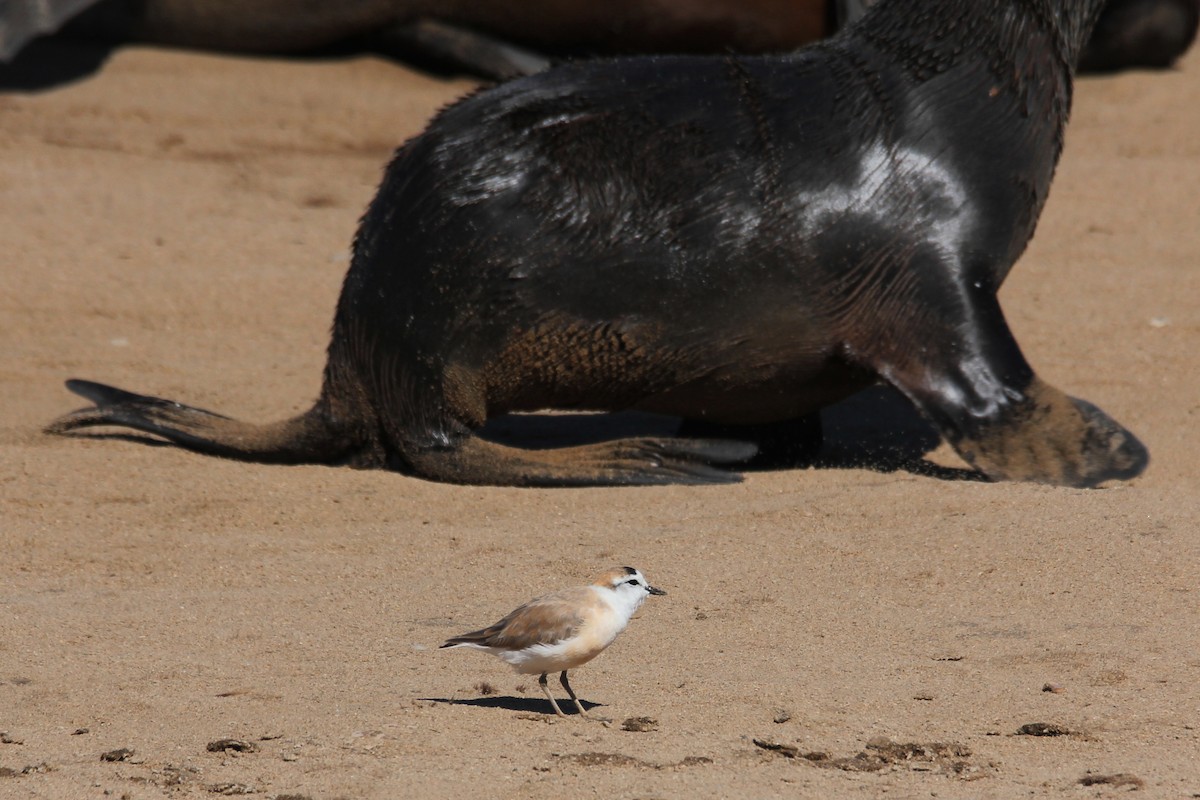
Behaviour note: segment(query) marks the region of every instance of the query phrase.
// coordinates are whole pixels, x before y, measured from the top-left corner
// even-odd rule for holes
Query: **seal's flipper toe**
[[[68,379],[65,383],[66,388],[73,393],[86,399],[101,407],[114,405],[125,402],[153,400],[157,398],[140,395],[100,383],[82,379]]]
[[[658,456],[665,460],[717,464],[733,464],[745,462],[753,458],[757,452],[757,446],[751,442],[728,439],[676,438],[644,438],[640,439],[617,440],[613,445],[633,458]]]
[[[741,442],[753,442],[758,451],[751,456],[741,460],[747,469],[782,469],[811,465],[819,456],[823,448],[824,439],[820,414],[816,412],[798,418],[769,423],[742,425],[712,423],[706,420],[685,419],[676,433],[679,437],[735,440]]]
[[[740,482],[742,478],[740,474],[713,466],[748,462],[758,451],[753,443],[719,439],[647,439],[617,440],[612,443],[613,453],[601,458],[598,465],[601,473],[607,473],[610,479],[602,481],[616,485],[723,484]]]
[[[132,428],[144,432],[166,436],[178,426],[197,419],[228,420],[225,416],[160,398],[138,394],[100,383],[79,379],[69,379],[65,384],[70,391],[94,403],[94,407],[77,410],[56,419],[43,429],[46,433],[60,435],[84,428],[107,425]]]
[[[741,476],[713,465],[741,462],[753,457],[757,447],[751,443],[723,440],[671,439],[646,438],[617,440],[589,445],[543,450],[530,450],[512,447],[469,436],[452,448],[423,451],[409,456],[409,467],[418,477],[464,484],[514,486],[618,486],[686,484],[723,484],[740,482]]]
[[[183,405],[178,402],[151,396],[137,394],[108,385],[82,379],[70,379],[65,382],[66,389],[93,402],[99,410],[120,406],[132,408],[169,408],[193,412],[220,419],[230,419],[210,411]]]
[[[1141,474],[1149,464],[1149,452],[1145,445],[1133,434],[1092,403],[1078,398],[1070,398],[1086,425],[1086,433],[1081,448],[1081,455],[1084,460],[1080,474],[1083,481],[1077,485],[1090,487],[1109,480],[1129,480]]]

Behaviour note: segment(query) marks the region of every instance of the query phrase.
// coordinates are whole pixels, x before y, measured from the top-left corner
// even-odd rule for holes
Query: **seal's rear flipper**
[[[714,466],[745,461],[755,455],[755,445],[736,441],[664,438],[623,439],[583,446],[543,450],[529,450],[500,445],[469,435],[453,448],[424,450],[404,458],[406,468],[421,478],[467,484],[526,486],[579,486],[737,483],[741,476]],[[332,427],[319,402],[311,411],[293,419],[267,425],[253,425],[165,399],[141,395],[90,381],[70,380],[67,387],[96,405],[69,413],[46,426],[45,432],[60,435],[93,426],[119,426],[153,434],[192,450],[215,455],[272,463],[329,463],[352,457],[357,448],[347,434]]]
[[[96,407],[80,409],[58,418],[44,428],[47,434],[64,435],[85,428],[99,426],[123,427],[159,436],[183,447],[208,454],[271,463],[329,463],[345,457],[355,448],[347,434],[332,425],[319,404],[306,413],[291,419],[263,425],[242,422],[212,412],[156,397],[141,395],[91,381],[73,379],[66,382],[67,388],[93,402]]]
[[[702,484],[724,484],[741,482],[741,475],[712,465],[743,462],[753,457],[757,449],[753,444],[738,441],[659,438],[622,439],[590,445],[542,450],[514,448],[469,436],[452,449],[426,450],[407,458],[409,468],[420,478],[465,484],[557,487],[574,486]]]

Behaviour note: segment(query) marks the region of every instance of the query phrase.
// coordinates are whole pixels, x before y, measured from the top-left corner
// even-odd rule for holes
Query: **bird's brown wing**
[[[597,602],[588,588],[566,590],[536,598],[521,606],[493,625],[449,639],[441,647],[446,647],[461,644],[473,644],[510,650],[518,650],[537,644],[555,644],[576,634],[584,622],[586,610]]]

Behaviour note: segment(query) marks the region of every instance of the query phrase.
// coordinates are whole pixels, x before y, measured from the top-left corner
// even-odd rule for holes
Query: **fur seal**
[[[579,0],[349,0],[298,3],[290,0],[43,0],[32,15],[18,1],[0,7],[0,61],[11,57],[36,33],[55,30],[74,14],[79,16],[65,27],[70,33],[112,41],[140,40],[162,44],[238,52],[295,53],[347,46],[374,50],[419,63],[463,70],[497,80],[544,70],[554,57],[650,53],[760,53],[789,51],[832,34],[839,27],[859,17],[874,0],[610,0],[604,4]],[[1200,0],[1110,0],[1080,59],[1080,70],[1103,71],[1141,66],[1166,67],[1190,47],[1200,21]]]
[[[1081,72],[1110,72],[1123,69],[1143,67],[1162,69],[1169,67],[1192,46],[1200,26],[1200,0],[1108,0],[1079,56],[1077,70]],[[834,0],[837,25],[845,25],[861,17],[877,0]]]
[[[318,462],[394,468],[423,478],[460,483],[543,486],[709,482],[737,479],[714,465],[746,459],[755,449],[745,443],[696,439],[627,439],[547,451],[504,446],[477,435],[486,419],[509,412],[545,409],[646,410],[709,424],[775,431],[880,380],[898,388],[968,462],[990,478],[1086,487],[1139,475],[1149,458],[1141,442],[1098,408],[1041,382],[1021,353],[998,303],[997,290],[1033,234],[1059,158],[1072,97],[1072,66],[1104,3],[1096,0],[884,0],[843,33],[794,54],[756,57],[647,57],[574,63],[475,93],[448,107],[398,150],[361,222],[336,312],[321,395],[309,412],[275,424],[256,425],[81,380],[67,386],[95,403],[49,424],[51,434],[110,424],[146,431],[200,452],[270,462]]]
[[[1079,60],[1078,69],[1087,72],[1108,72],[1134,67],[1168,68],[1193,45],[1200,25],[1200,0],[1110,0],[1095,27],[1091,37]]]

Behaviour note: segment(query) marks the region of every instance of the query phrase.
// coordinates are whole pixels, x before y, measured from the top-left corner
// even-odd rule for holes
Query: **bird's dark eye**
[[[626,582],[630,585],[635,585],[635,587],[639,583],[637,579],[631,579]]]

